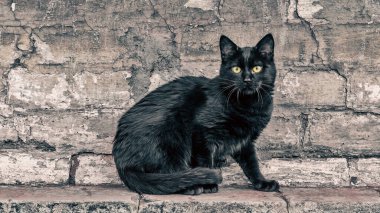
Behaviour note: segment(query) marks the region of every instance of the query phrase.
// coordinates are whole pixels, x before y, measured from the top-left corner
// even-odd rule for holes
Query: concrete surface
[[[281,192],[268,193],[255,191],[248,188],[220,188],[220,192],[213,194],[203,194],[198,196],[176,195],[146,195],[140,196],[137,194],[129,192],[126,188],[118,187],[103,187],[97,186],[75,187],[71,186],[61,187],[46,187],[0,186],[0,212],[8,213],[9,212],[174,212],[270,212],[286,213],[301,212],[359,212],[374,213],[380,211],[380,194],[378,188],[322,188],[318,189],[296,188],[282,188]]]

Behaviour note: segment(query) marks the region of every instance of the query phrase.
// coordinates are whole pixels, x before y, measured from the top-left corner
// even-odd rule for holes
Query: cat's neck
[[[273,88],[262,88],[258,90],[251,94],[245,94],[238,90],[228,86],[224,80],[218,76],[210,81],[210,85],[212,94],[215,98],[219,99],[221,104],[226,108],[233,110],[235,110],[247,112],[251,112],[266,111],[267,109],[272,107],[272,103],[273,97],[272,99]]]

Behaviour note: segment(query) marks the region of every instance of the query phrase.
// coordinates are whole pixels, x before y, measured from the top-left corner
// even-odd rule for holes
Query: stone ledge
[[[308,212],[312,213],[333,212],[350,212],[365,213],[369,212],[374,213],[380,212],[380,195],[379,188],[316,188],[312,189],[306,188],[287,188],[283,190],[284,199],[286,199],[289,207],[287,212]]]
[[[139,196],[121,187],[80,187],[74,186],[52,187],[5,186],[0,186],[0,213],[17,212],[98,212],[137,212],[139,200]]]
[[[135,193],[133,193],[122,187],[102,187],[98,186],[84,187],[73,186],[53,187],[0,186],[0,211],[5,213],[10,212],[282,212],[379,212],[380,208],[380,188],[282,188],[282,192],[272,193],[259,192],[246,188],[221,188],[218,194],[204,194],[197,196],[175,195],[166,195],[162,196],[154,195],[145,195],[141,197]]]

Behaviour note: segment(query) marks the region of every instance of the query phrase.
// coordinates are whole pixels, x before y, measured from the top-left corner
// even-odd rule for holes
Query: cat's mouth
[[[250,86],[246,86],[241,90],[244,95],[253,95],[255,91],[256,90],[252,87]]]
[[[260,80],[258,83],[254,83],[244,84],[243,88],[241,90],[243,94],[248,95],[252,95],[260,89],[262,83]]]

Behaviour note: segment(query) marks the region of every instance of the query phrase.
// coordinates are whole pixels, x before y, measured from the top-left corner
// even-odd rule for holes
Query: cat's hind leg
[[[199,185],[193,186],[179,192],[180,194],[191,195],[198,195],[204,193],[217,193],[218,191],[218,185],[216,184],[207,184],[203,185]]]
[[[203,193],[217,193],[218,191],[218,185],[216,184],[207,184],[205,185],[198,185],[190,187],[184,190],[180,191],[181,194],[190,195],[199,195]]]
[[[204,190],[203,186],[199,185],[195,185],[197,186],[193,186],[179,192],[180,194],[191,195],[198,195],[203,193],[204,191]]]
[[[218,185],[216,184],[206,184],[208,185],[203,185],[203,193],[217,193],[218,191]]]

